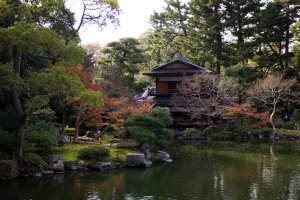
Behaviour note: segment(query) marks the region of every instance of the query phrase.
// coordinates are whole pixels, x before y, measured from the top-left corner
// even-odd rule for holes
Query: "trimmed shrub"
[[[37,167],[42,170],[46,169],[48,166],[48,165],[38,154],[32,153],[26,153],[25,155],[24,153],[23,160],[27,165]]]
[[[71,133],[75,133],[75,128],[69,127],[65,127],[64,130],[65,135],[66,134]]]
[[[110,152],[108,148],[104,146],[90,146],[79,150],[78,154],[78,158],[85,160],[99,160],[103,159],[108,156]]]
[[[172,124],[173,120],[170,113],[169,108],[155,107],[145,114],[136,114],[131,116],[124,124],[125,128],[126,128],[125,135],[126,138],[132,138],[136,140],[139,144],[146,143],[153,144],[162,147],[166,147],[167,141],[171,139],[171,133],[165,128]]]

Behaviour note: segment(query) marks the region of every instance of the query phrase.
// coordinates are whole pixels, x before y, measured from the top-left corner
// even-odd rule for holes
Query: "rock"
[[[42,175],[45,176],[50,176],[54,175],[54,171],[50,170],[44,170],[43,172],[42,170]]]
[[[16,162],[12,160],[1,160],[0,163],[0,180],[10,180],[16,178],[18,175],[18,167]]]
[[[83,167],[79,167],[77,162],[75,161],[67,161],[69,162],[65,162],[64,165],[65,170],[76,171],[83,169],[81,168]]]
[[[95,170],[98,170],[102,172],[103,171],[105,171],[110,170],[115,168],[115,164],[114,166],[113,163],[109,162],[99,162],[97,163],[91,167]]]
[[[151,147],[148,143],[144,143],[141,147],[141,151],[140,149],[141,153],[143,153],[145,156],[146,160],[151,160],[151,152],[150,154]]]
[[[164,162],[168,163],[173,162],[173,161],[174,160],[170,159],[170,155],[167,153],[163,151],[158,151],[156,155],[154,157],[154,161],[157,162]]]
[[[49,158],[49,169],[53,170],[55,172],[64,172],[64,162],[62,156],[58,155],[50,155]]]
[[[144,167],[148,167],[147,168],[152,166],[152,161],[147,160],[146,162],[146,166]]]
[[[99,167],[100,171],[105,171],[110,170],[115,168],[115,166],[110,162],[103,162],[105,163],[101,163]]]
[[[19,169],[20,176],[27,177],[34,177],[38,178],[42,177],[42,173],[41,173],[40,169],[39,169],[36,167],[24,167]]]
[[[129,167],[146,167],[147,165],[147,161],[144,154],[142,153],[128,153],[127,156],[126,165]]]

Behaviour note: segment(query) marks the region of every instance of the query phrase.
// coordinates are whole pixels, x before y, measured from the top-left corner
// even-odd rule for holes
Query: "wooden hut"
[[[154,96],[154,100],[157,106],[165,106],[170,107],[170,109],[174,119],[174,124],[180,124],[179,121],[184,121],[183,119],[187,117],[184,112],[176,110],[172,105],[171,99],[172,95],[177,92],[177,85],[182,81],[184,76],[190,76],[196,74],[194,73],[198,73],[211,72],[205,68],[195,64],[189,62],[181,57],[177,57],[176,59],[172,61],[157,67],[147,72],[142,74],[155,78],[155,88],[148,90],[148,96]]]

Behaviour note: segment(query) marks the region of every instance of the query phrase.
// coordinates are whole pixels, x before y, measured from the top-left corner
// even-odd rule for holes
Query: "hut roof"
[[[179,56],[176,56],[178,57],[174,60],[162,65],[158,66],[147,72],[143,73],[145,75],[150,75],[163,74],[184,73],[188,73],[211,72],[211,71],[205,68],[187,61],[187,60]]]

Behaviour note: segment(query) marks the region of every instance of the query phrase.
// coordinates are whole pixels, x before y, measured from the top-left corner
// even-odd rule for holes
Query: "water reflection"
[[[296,200],[300,199],[300,157],[297,155],[281,155],[275,150],[273,155],[267,153],[263,153],[262,149],[269,151],[271,146],[261,147],[259,154],[256,148],[249,146],[245,147],[235,143],[236,147],[240,151],[236,151],[231,147],[227,147],[222,149],[216,144],[215,148],[199,146],[188,147],[193,149],[193,156],[166,166],[157,166],[150,169],[126,169],[105,173],[96,172],[74,173],[69,173],[48,178],[36,179],[26,179],[16,180],[9,182],[0,182],[0,191],[1,199],[18,199],[22,200],[31,199],[41,199],[46,200],[50,199],[99,200],[117,200],[121,199],[130,200],[150,200],[154,199],[187,200],[191,199],[224,200],[270,200],[281,199]],[[248,149],[254,149],[255,153],[249,152]],[[275,147],[278,149],[282,150],[283,148]],[[240,149],[244,149],[243,153]]]

